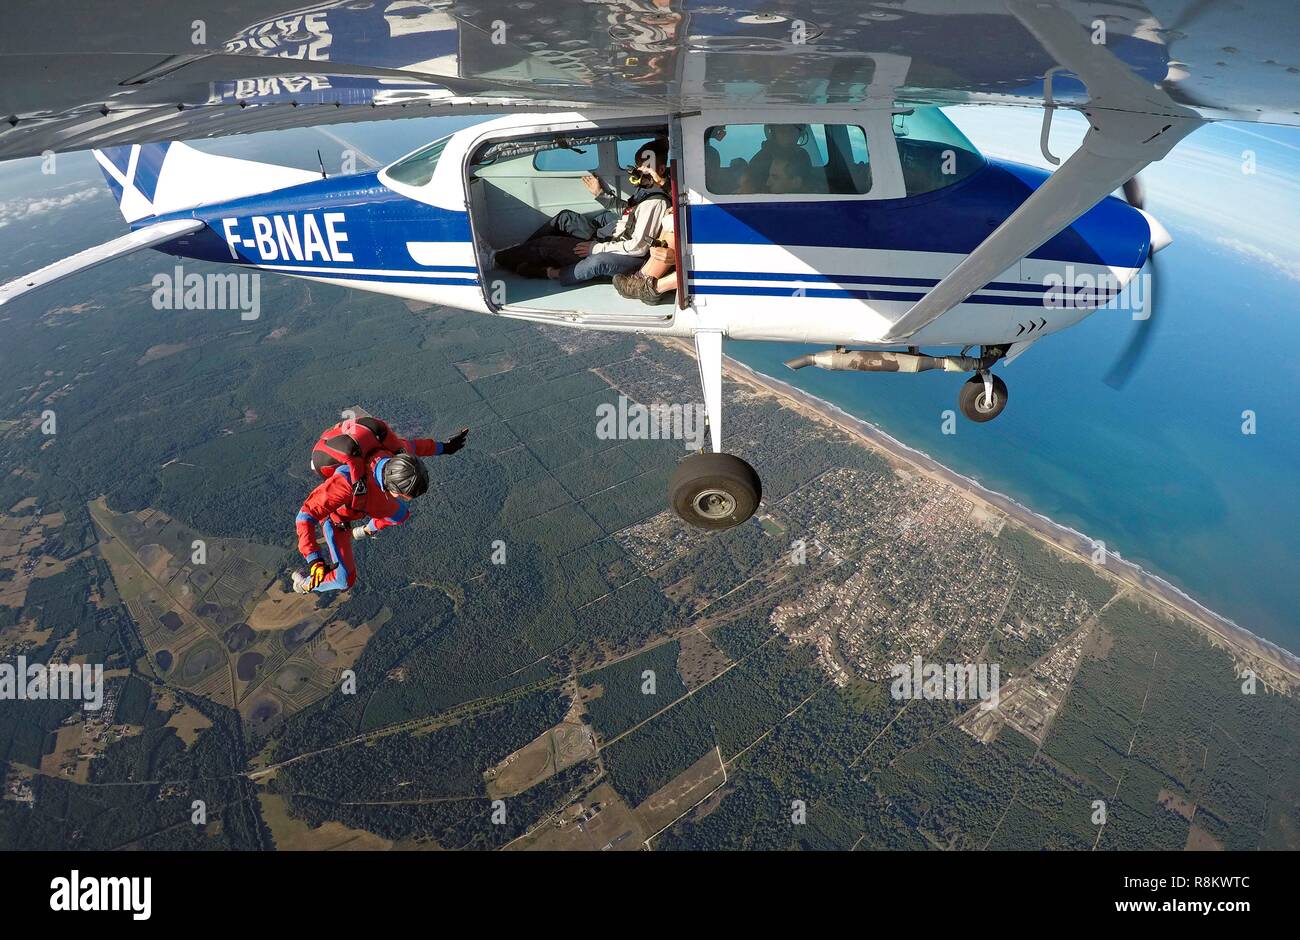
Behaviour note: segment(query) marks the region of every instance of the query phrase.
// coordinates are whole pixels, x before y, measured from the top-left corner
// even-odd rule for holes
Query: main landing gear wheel
[[[964,384],[959,394],[959,408],[965,417],[976,422],[987,422],[998,416],[1005,408],[1008,398],[1008,391],[1005,383],[998,375],[990,374],[991,385],[990,389],[986,389],[984,376],[977,374]],[[991,399],[988,393],[991,389]]]
[[[671,477],[669,491],[672,507],[681,519],[695,527],[707,530],[728,529],[748,520],[756,510],[761,500],[762,491],[760,479],[752,467],[742,459],[726,453],[697,453],[688,457],[679,464]]]

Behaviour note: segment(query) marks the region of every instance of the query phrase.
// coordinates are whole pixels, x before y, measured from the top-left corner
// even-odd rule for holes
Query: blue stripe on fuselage
[[[788,293],[798,283],[825,283],[839,285],[858,284],[891,289],[911,287],[930,289],[939,283],[939,278],[903,277],[872,275],[853,275],[822,273],[762,272],[737,271],[692,271],[689,275],[692,285],[702,281],[727,280],[780,282],[791,286],[783,288],[769,288],[778,293]],[[995,282],[984,285],[980,292],[995,291],[1029,293],[1040,295],[1060,292],[1063,287],[1043,283]],[[1098,293],[1105,295],[1117,293],[1119,289],[1081,285],[1072,289],[1076,295]]]
[[[815,200],[795,202],[721,203],[691,207],[689,236],[691,244],[772,245],[969,254],[999,225],[1012,214],[1049,175],[1035,168],[991,160],[986,166],[960,182],[927,195],[891,200]],[[1028,258],[1135,268],[1141,267],[1148,251],[1149,227],[1141,214],[1118,198],[1108,196],[1069,227],[1029,254]]]
[[[852,275],[817,273],[758,272],[730,271],[692,271],[689,276],[695,280],[735,280],[827,282],[845,284],[867,284],[881,286],[910,287],[932,287],[939,282],[937,278],[906,277],[868,275]],[[1010,282],[990,282],[982,290],[1014,291],[1032,293],[1042,293],[1046,288],[1041,284]]]
[[[801,297],[908,302],[920,301],[928,292],[839,288],[799,288]],[[790,287],[770,287],[747,285],[697,285],[692,283],[692,293],[702,295],[771,296],[790,297],[793,293]],[[978,293],[969,296],[963,303],[1015,306],[1033,306],[1055,309],[1048,301],[1050,291],[1037,296],[1006,296]],[[1074,308],[1088,308],[1107,303],[1118,291],[1078,291],[1071,295],[1063,295],[1058,288],[1054,294],[1056,306],[1068,305]]]

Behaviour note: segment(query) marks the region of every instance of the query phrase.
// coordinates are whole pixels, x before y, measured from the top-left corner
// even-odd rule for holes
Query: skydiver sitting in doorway
[[[660,234],[661,222],[669,202],[667,190],[667,140],[657,139],[643,146],[636,155],[636,165],[629,175],[636,191],[625,201],[615,189],[608,189],[599,177],[588,173],[582,178],[588,189],[605,210],[593,219],[567,208],[558,213],[520,244],[497,252],[495,260],[498,265],[529,277],[548,277],[567,287],[594,279],[634,271],[643,264],[653,241]]]
[[[638,299],[649,305],[671,304],[676,298],[677,280],[675,245],[675,216],[671,207],[664,217],[660,235],[653,243],[649,251],[649,255],[640,269],[633,273],[615,275],[613,279],[614,287],[620,295],[629,299]]]

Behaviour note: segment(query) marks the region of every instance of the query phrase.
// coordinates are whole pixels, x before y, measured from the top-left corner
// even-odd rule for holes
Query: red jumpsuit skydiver
[[[335,566],[328,576],[312,590],[323,593],[344,590],[354,585],[357,574],[353,553],[352,525],[369,516],[368,533],[403,523],[410,515],[408,502],[386,493],[382,483],[384,461],[393,456],[393,450],[378,450],[371,454],[366,463],[365,494],[359,501],[355,496],[352,467],[344,462],[334,467],[325,480],[308,495],[296,517],[298,549],[308,564],[324,559]],[[401,439],[391,434],[383,443],[418,457],[434,456],[443,453],[443,444],[432,439]],[[318,542],[318,527],[322,538],[324,552]]]

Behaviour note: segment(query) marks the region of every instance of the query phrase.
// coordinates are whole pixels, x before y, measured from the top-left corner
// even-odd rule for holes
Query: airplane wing
[[[222,0],[146,0],[106,5],[100,0],[10,0],[0,12],[0,159],[57,151],[244,133],[295,126],[448,113],[609,108],[684,111],[702,107],[761,108],[769,104],[884,106],[894,101],[1042,105],[1046,75],[1053,73],[1053,100],[1060,106],[1158,113],[1165,100],[1202,118],[1300,124],[1300,5],[1287,0],[1066,0],[897,0],[869,5],[856,0],[770,0],[758,13],[702,0],[556,0],[528,5],[509,0]],[[1108,52],[1121,89],[1086,82],[1026,14],[1038,10],[1069,22],[1072,31]]]
[[[77,253],[8,283],[0,285],[0,306],[22,295],[80,272],[134,252],[159,245],[203,228],[205,223],[197,219],[184,219],[157,223],[142,227],[116,239]]]

